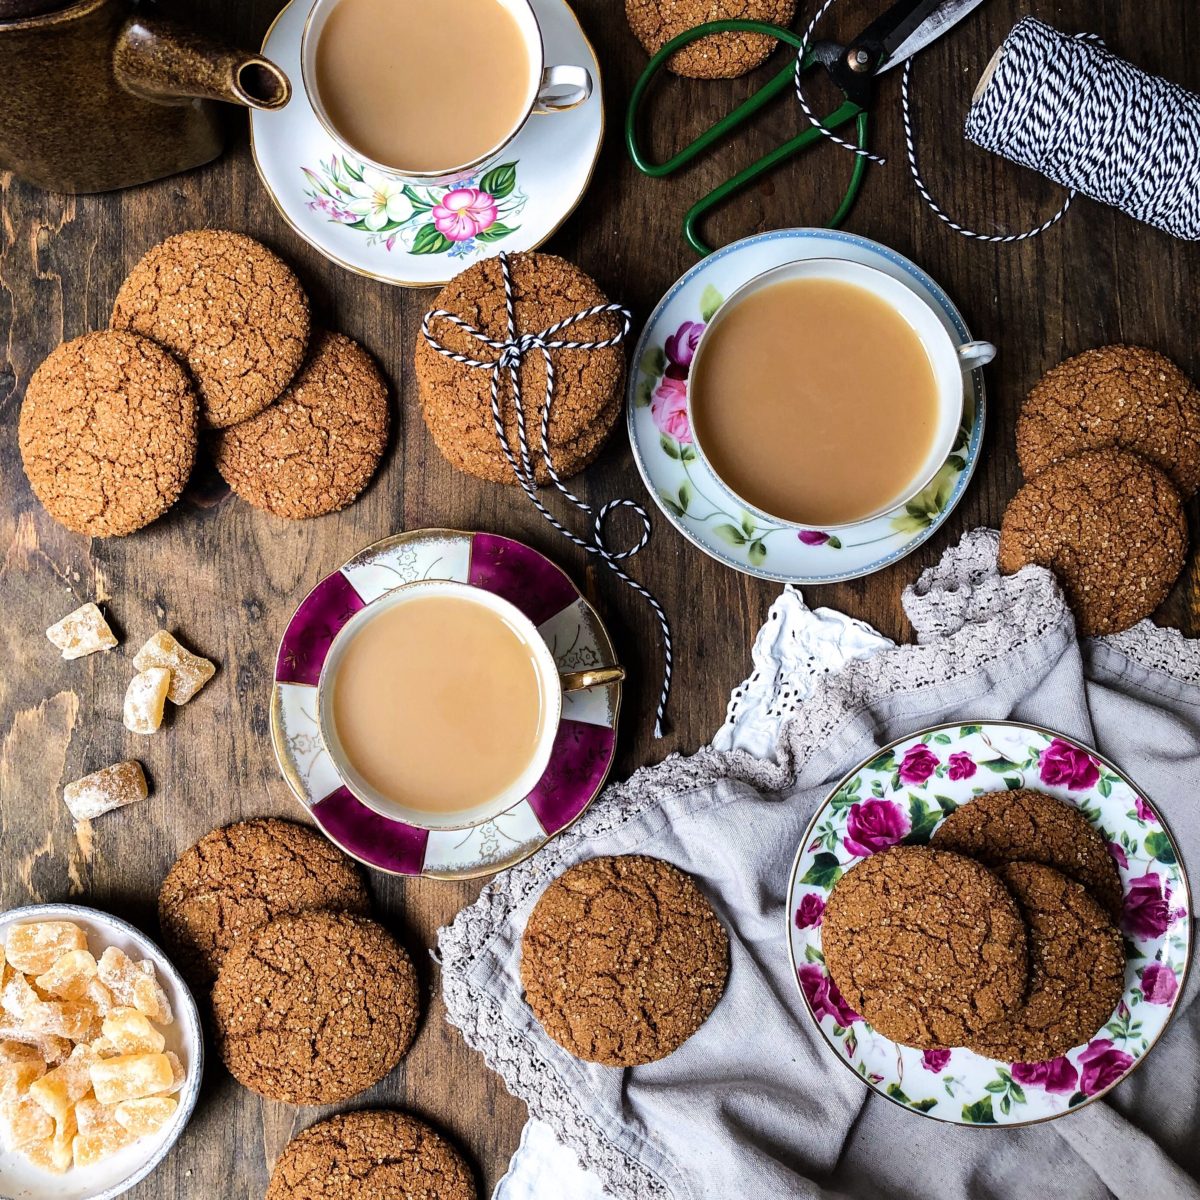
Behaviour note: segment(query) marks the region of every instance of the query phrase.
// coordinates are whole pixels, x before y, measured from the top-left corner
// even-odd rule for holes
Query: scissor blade
[[[985,0],[943,0],[918,26],[904,37],[894,49],[885,43],[885,58],[875,73],[882,73],[901,64],[940,37],[982,4]]]

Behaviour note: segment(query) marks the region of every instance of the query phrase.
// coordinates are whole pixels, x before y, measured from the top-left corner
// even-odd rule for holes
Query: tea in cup
[[[954,447],[963,414],[964,374],[992,360],[996,348],[987,342],[956,343],[933,309],[904,283],[879,270],[846,260],[810,259],[786,264],[763,273],[730,295],[708,323],[696,347],[688,380],[688,417],[697,452],[750,512],[789,526],[827,530],[869,520],[906,503],[932,481]]]
[[[304,86],[317,117],[333,137],[354,156],[384,172],[423,184],[452,183],[489,165],[519,133],[532,114],[564,112],[588,99],[593,84],[588,70],[578,66],[545,66],[541,30],[529,0],[314,0],[304,30],[300,56]]]
[[[504,598],[465,583],[432,580],[404,585],[352,616],[333,641],[318,682],[318,723],[333,762],[352,793],[382,815],[424,828],[458,828],[485,822],[521,800],[534,788],[549,764],[566,691],[616,682],[625,674],[617,667],[560,676],[551,652],[531,621]]]

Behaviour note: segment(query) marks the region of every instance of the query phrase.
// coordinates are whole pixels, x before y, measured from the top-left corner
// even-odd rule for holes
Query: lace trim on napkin
[[[1185,638],[1178,629],[1158,626],[1146,618],[1125,632],[1097,639],[1148,669],[1160,672],[1185,683],[1200,685],[1200,639]]]
[[[626,782],[615,784],[572,826],[527,861],[496,877],[438,936],[447,1017],[538,1119],[544,1120],[615,1195],[625,1200],[670,1195],[667,1185],[645,1165],[615,1145],[582,1107],[579,1096],[554,1072],[527,1031],[509,1026],[499,1004],[471,980],[473,965],[505,922],[579,857],[580,843],[633,821],[662,798],[681,795],[726,778],[741,780],[764,792],[779,791],[791,785],[812,747],[822,744],[848,718],[882,695],[900,693],[948,680],[1048,635],[1071,618],[1049,571],[1029,567],[1013,577],[999,577],[995,567],[997,534],[981,529],[969,534],[904,593],[904,604],[921,644],[901,646],[850,662],[840,673],[820,680],[809,699],[798,705],[780,740],[777,762],[766,762],[739,751],[702,750],[690,757],[673,755],[658,765],[637,770]]]

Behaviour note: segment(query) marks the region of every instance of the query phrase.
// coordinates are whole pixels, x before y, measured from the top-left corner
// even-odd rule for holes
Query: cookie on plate
[[[227,1068],[242,1085],[267,1098],[293,1104],[323,1104],[345,1101],[384,1078],[404,1056],[414,1037],[420,1013],[416,974],[408,954],[384,928],[368,918],[344,913],[309,912],[279,918],[239,938],[225,955],[211,996],[218,1049]]]
[[[436,444],[455,466],[483,478],[517,483],[499,448],[490,399],[491,372],[458,363],[435,350],[419,333],[414,358],[423,415]],[[618,418],[625,376],[625,352],[620,344],[597,350],[552,350],[555,384],[548,442],[557,471],[564,477],[580,469],[597,453]],[[537,333],[579,312],[609,302],[593,280],[574,265],[554,255],[526,251],[509,256],[516,326],[520,333]],[[443,288],[430,307],[453,313],[498,341],[508,337],[505,300],[500,260],[492,257],[469,267]],[[544,356],[535,350],[524,355],[519,374],[529,445],[539,483],[548,479],[540,454],[540,425],[547,390]],[[481,361],[496,357],[496,352],[441,317],[430,322],[430,334],[446,349]],[[604,313],[574,323],[559,333],[560,339],[585,342],[603,341],[618,335],[624,324],[617,315]],[[515,455],[519,453],[518,424],[508,372],[501,379],[500,400],[505,436]]]
[[[28,386],[19,419],[18,440],[24,469],[36,497],[54,519],[75,532],[98,537],[125,536],[147,525],[168,510],[180,496],[193,468],[197,441],[197,398],[186,373],[170,354],[150,340],[128,333],[105,331],[83,335],[56,348],[35,371]]]
[[[1025,928],[1015,900],[998,877],[981,864],[955,853],[919,846],[897,846],[860,861],[836,882],[822,917],[822,946],[829,974],[848,1004],[886,1038],[924,1050],[962,1046],[984,1029],[1013,1012],[1022,1001],[1029,976]]]
[[[316,831],[304,825],[277,818],[260,818],[237,822],[212,831],[178,857],[162,883],[158,899],[159,925],[173,958],[190,982],[206,986],[217,976],[224,955],[240,936],[284,915],[324,908],[366,915],[370,910],[370,900],[361,868]]]
[[[1115,921],[1121,918],[1123,891],[1118,867],[1098,830],[1074,805],[1030,788],[985,793],[951,812],[932,835],[931,846],[967,855],[993,868],[1012,862],[1022,861],[1048,865],[1085,887]]]
[[[795,16],[796,0],[625,0],[626,17],[631,29],[648,53],[654,54],[670,39],[701,24],[716,20],[749,19],[787,27]],[[778,43],[773,39],[757,33],[727,32],[713,35],[694,41],[672,55],[666,66],[677,75],[704,79],[731,78],[747,73],[765,61]]]
[[[666,862],[642,855],[597,857],[571,867],[546,889],[531,912],[522,941],[521,976],[528,1004],[549,1037],[580,1059],[624,1068],[654,1061],[672,1053],[699,1029],[722,995],[729,970],[728,936],[709,903],[692,878]]]
[[[309,339],[309,301],[292,269],[265,246],[242,234],[218,230],[197,230],[174,235],[150,250],[134,268],[118,292],[111,318],[111,327],[143,334],[165,347],[185,362],[200,393],[202,421],[209,427],[221,428],[252,417],[279,398],[301,365]]]
[[[322,333],[316,336],[310,356],[280,399],[256,416],[218,432],[210,443],[217,469],[235,493],[255,506],[289,519],[309,518],[336,511],[353,501],[371,480],[386,447],[389,416],[387,384],[374,361],[362,347],[342,334]]]
[[[1023,1004],[1008,1016],[967,1038],[966,1045],[978,1053],[1005,1062],[1044,1062],[1090,1040],[1106,1024],[1124,993],[1125,956],[1121,935],[1108,915],[1080,884],[1042,864],[1013,862],[995,868],[1015,899],[1029,930],[1030,986]]]
[[[1017,452],[1025,475],[1032,477],[1051,464],[1083,451],[1119,447],[1136,452],[1156,464],[1169,476],[1186,499],[1200,488],[1200,392],[1175,364],[1158,352],[1140,347],[1112,345],[1080,353],[1052,368],[1033,388],[1020,411],[1016,431]]]
[[[1166,597],[1183,568],[1188,541],[1187,526],[1178,490],[1158,467],[1130,451],[1112,448],[1086,452],[1051,465],[1022,487],[1009,504],[1002,521],[999,548],[999,567],[1007,575],[1033,563],[1052,569],[1064,590],[1082,636],[1118,633],[1151,614]]]
[[[264,1200],[475,1200],[477,1195],[472,1173],[457,1150],[440,1134],[412,1115],[392,1110],[362,1110],[333,1116],[302,1131],[287,1145],[274,1168]]]

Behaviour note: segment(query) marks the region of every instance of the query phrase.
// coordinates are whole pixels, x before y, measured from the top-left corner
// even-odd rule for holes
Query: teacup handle
[[[626,672],[622,666],[614,666],[560,674],[561,687],[564,693],[582,690],[600,686],[606,686],[621,682],[625,679]]]
[[[990,342],[977,340],[968,342],[958,346],[956,351],[962,370],[966,372],[982,367],[993,361],[997,353],[996,347]]]
[[[587,68],[567,65],[556,65],[544,69],[533,109],[533,113],[546,114],[567,111],[585,102],[591,96],[593,85],[592,78]]]

